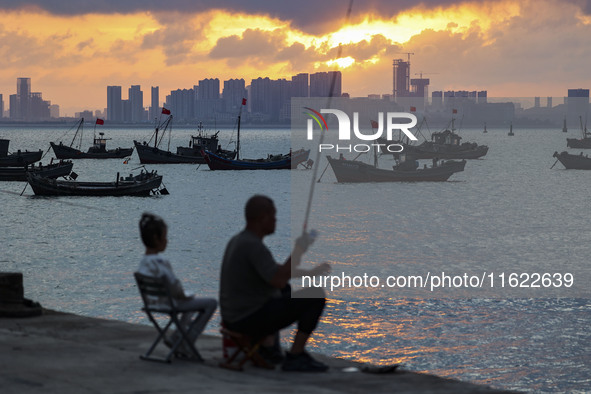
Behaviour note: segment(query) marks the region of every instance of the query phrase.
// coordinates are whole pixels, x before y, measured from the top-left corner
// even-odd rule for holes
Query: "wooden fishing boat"
[[[412,145],[408,142],[401,141],[395,142],[403,146],[403,152],[409,155],[416,159],[477,159],[486,155],[489,148],[485,145],[479,145],[474,142],[461,142],[462,137],[455,132],[454,124],[455,118],[451,119],[451,128],[438,132],[431,133],[431,140],[427,140],[418,145]],[[382,138],[378,138],[377,142],[381,144],[391,144],[393,141],[388,141]],[[398,158],[399,152],[393,153],[395,158]]]
[[[149,172],[142,172],[135,176],[131,174],[127,177],[119,177],[119,172],[115,181],[109,182],[83,182],[72,180],[60,180],[44,178],[33,173],[27,173],[27,180],[36,195],[49,196],[148,196],[151,194],[169,194],[165,188],[160,189],[162,182],[162,176],[157,174],[155,171]]]
[[[57,163],[52,162],[48,165],[42,165],[41,163],[37,166],[33,165],[20,167],[0,167],[0,181],[27,181],[27,172],[31,172],[42,177],[51,178],[55,178],[68,176],[71,173],[73,165],[72,161],[61,161]]]
[[[587,132],[586,121],[583,127],[582,117],[580,115],[580,125],[582,136],[583,137],[579,139],[573,138],[567,138],[567,147],[571,148],[580,149],[591,149],[591,132]]]
[[[240,159],[240,124],[242,107],[246,105],[246,99],[243,99],[239,114],[237,120],[237,132],[236,155],[235,159],[228,158],[207,150],[202,151],[204,158],[210,170],[264,170],[287,169],[295,168],[302,162],[308,161],[310,150],[301,149],[296,151],[291,151],[287,154],[269,155],[265,158],[255,159]]]
[[[578,155],[570,154],[564,151],[559,154],[558,152],[554,152],[553,156],[567,169],[591,170],[591,159],[587,155],[583,156],[583,151]]]
[[[327,156],[330,165],[339,183],[385,182],[440,182],[447,181],[453,174],[464,170],[466,160],[458,161],[451,160],[442,162],[431,167],[418,168],[418,163],[414,160],[408,160],[393,166],[392,170],[378,168],[377,165],[371,165],[360,161],[352,160],[345,160],[342,156],[337,159]]]
[[[283,169],[291,169],[296,168],[298,164],[302,163],[308,160],[310,150],[301,149],[284,155],[270,155],[266,158],[256,159],[227,159],[211,152],[204,152],[205,160],[211,170],[260,170]]]
[[[163,113],[168,115],[163,122],[156,126],[150,141],[154,140],[153,146],[148,142],[142,142],[134,141],[134,145],[142,164],[205,164],[205,159],[201,153],[206,150],[215,152],[220,156],[226,158],[232,158],[236,155],[236,151],[223,150],[219,144],[218,133],[208,135],[204,130],[201,122],[198,126],[198,132],[196,136],[191,136],[188,147],[177,147],[176,153],[170,152],[170,139],[172,116],[167,109],[163,108]],[[167,129],[169,132],[169,145],[167,150],[159,148]]]
[[[24,151],[19,150],[16,152],[9,154],[8,151],[9,143],[10,141],[6,139],[0,139],[0,167],[22,167],[36,162],[40,160],[42,156],[43,152],[42,150],[29,152],[30,151]]]
[[[84,118],[83,118],[78,122],[76,132],[69,146],[63,145],[63,143],[56,144],[53,142],[49,142],[57,159],[103,159],[124,158],[129,156],[133,153],[133,148],[119,148],[108,150],[106,148],[106,141],[110,139],[104,137],[104,133],[100,132],[98,137],[96,137],[96,124],[103,124],[102,120],[98,119],[95,123],[95,135],[93,138],[93,144],[86,153],[80,150],[82,141]],[[77,148],[72,146],[74,143],[79,134],[79,143]]]

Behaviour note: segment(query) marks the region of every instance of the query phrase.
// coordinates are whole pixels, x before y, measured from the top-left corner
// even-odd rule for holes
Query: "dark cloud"
[[[261,57],[268,56],[275,53],[283,47],[284,35],[279,30],[269,31],[265,31],[257,29],[248,29],[243,32],[241,36],[234,35],[218,39],[217,43],[210,52],[209,56],[214,59],[225,58],[254,56]]]
[[[196,13],[217,9],[255,14],[267,15],[291,22],[292,26],[312,34],[319,34],[327,32],[331,27],[344,22],[349,4],[348,0],[306,0],[290,1],[258,0],[171,0],[165,1],[157,0],[5,0],[0,0],[0,9],[13,10],[29,7],[37,7],[54,14],[65,15],[74,15],[92,13],[124,13],[145,12],[158,13],[163,12]],[[359,0],[352,3],[350,22],[358,21],[368,13],[388,19],[392,18],[402,11],[419,6],[429,8],[464,3],[460,0],[424,0],[420,2],[413,0]],[[590,8],[591,0],[586,0],[586,8]]]

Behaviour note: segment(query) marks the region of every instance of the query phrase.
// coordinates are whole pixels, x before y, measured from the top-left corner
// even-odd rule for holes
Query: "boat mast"
[[[72,147],[76,138],[78,134],[79,131],[80,133],[80,140],[78,149],[80,150],[82,139],[82,132],[84,120],[84,118],[81,118],[78,124],[77,128],[76,133],[75,133],[71,143],[70,142],[70,147]]]
[[[237,134],[236,154],[236,160],[240,159],[239,154],[240,156],[240,133],[241,117],[242,107],[246,105],[246,98],[242,98],[242,104],[241,104],[238,117]]]

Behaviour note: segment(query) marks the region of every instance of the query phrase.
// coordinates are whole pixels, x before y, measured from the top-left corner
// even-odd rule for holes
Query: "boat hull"
[[[199,151],[197,155],[183,154],[176,154],[169,151],[165,151],[161,149],[134,141],[134,146],[142,164],[205,164],[205,160]]]
[[[578,139],[572,138],[567,138],[567,147],[571,148],[580,149],[591,149],[591,138]]]
[[[40,151],[32,152],[27,151],[23,152],[19,151],[5,156],[0,157],[0,167],[23,167],[41,160],[42,155],[44,151],[38,150]]]
[[[449,146],[429,142],[416,146],[404,145],[404,150],[402,151],[416,159],[443,159],[447,160],[451,159],[460,160],[467,159],[465,160],[478,159],[485,156],[488,151],[488,147],[483,145],[479,145],[475,147]]]
[[[447,181],[453,174],[464,170],[466,160],[447,162],[437,167],[411,170],[390,170],[377,168],[371,165],[361,162],[341,159],[337,159],[327,156],[330,165],[339,183],[391,182],[440,182]]]
[[[211,152],[205,152],[204,156],[206,162],[211,170],[263,170],[286,169],[296,168],[298,164],[308,160],[310,150],[305,150],[301,149],[286,155],[280,155],[275,158],[272,156],[266,159],[248,160],[250,159],[235,160],[222,157]]]
[[[133,148],[117,148],[112,150],[98,151],[93,152],[91,147],[88,152],[83,152],[77,149],[67,146],[50,142],[52,148],[57,159],[112,159],[129,157],[133,152]]]
[[[556,157],[566,169],[591,170],[591,159],[587,156],[583,156],[582,152],[578,155],[569,154],[568,152],[564,151],[560,153],[556,152],[554,153],[553,157]]]
[[[27,172],[31,172],[42,177],[55,179],[56,178],[69,175],[72,171],[73,163],[70,161],[66,162],[62,162],[48,165],[29,168],[21,167],[6,167],[0,168],[0,181],[27,181]]]
[[[123,180],[112,182],[89,182],[67,181],[43,178],[28,172],[27,179],[33,190],[36,195],[47,196],[149,196],[152,191],[156,190],[160,187],[162,180],[162,176],[151,173],[144,173],[132,178],[134,180]]]

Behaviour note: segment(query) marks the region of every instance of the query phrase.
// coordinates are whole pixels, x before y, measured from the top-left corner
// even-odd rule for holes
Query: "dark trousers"
[[[273,298],[268,301],[258,310],[245,318],[233,323],[224,322],[225,326],[231,330],[246,334],[254,338],[260,338],[275,333],[297,321],[299,331],[310,334],[314,331],[324,308],[325,302],[325,298],[291,298],[291,291],[283,291],[281,298]]]

